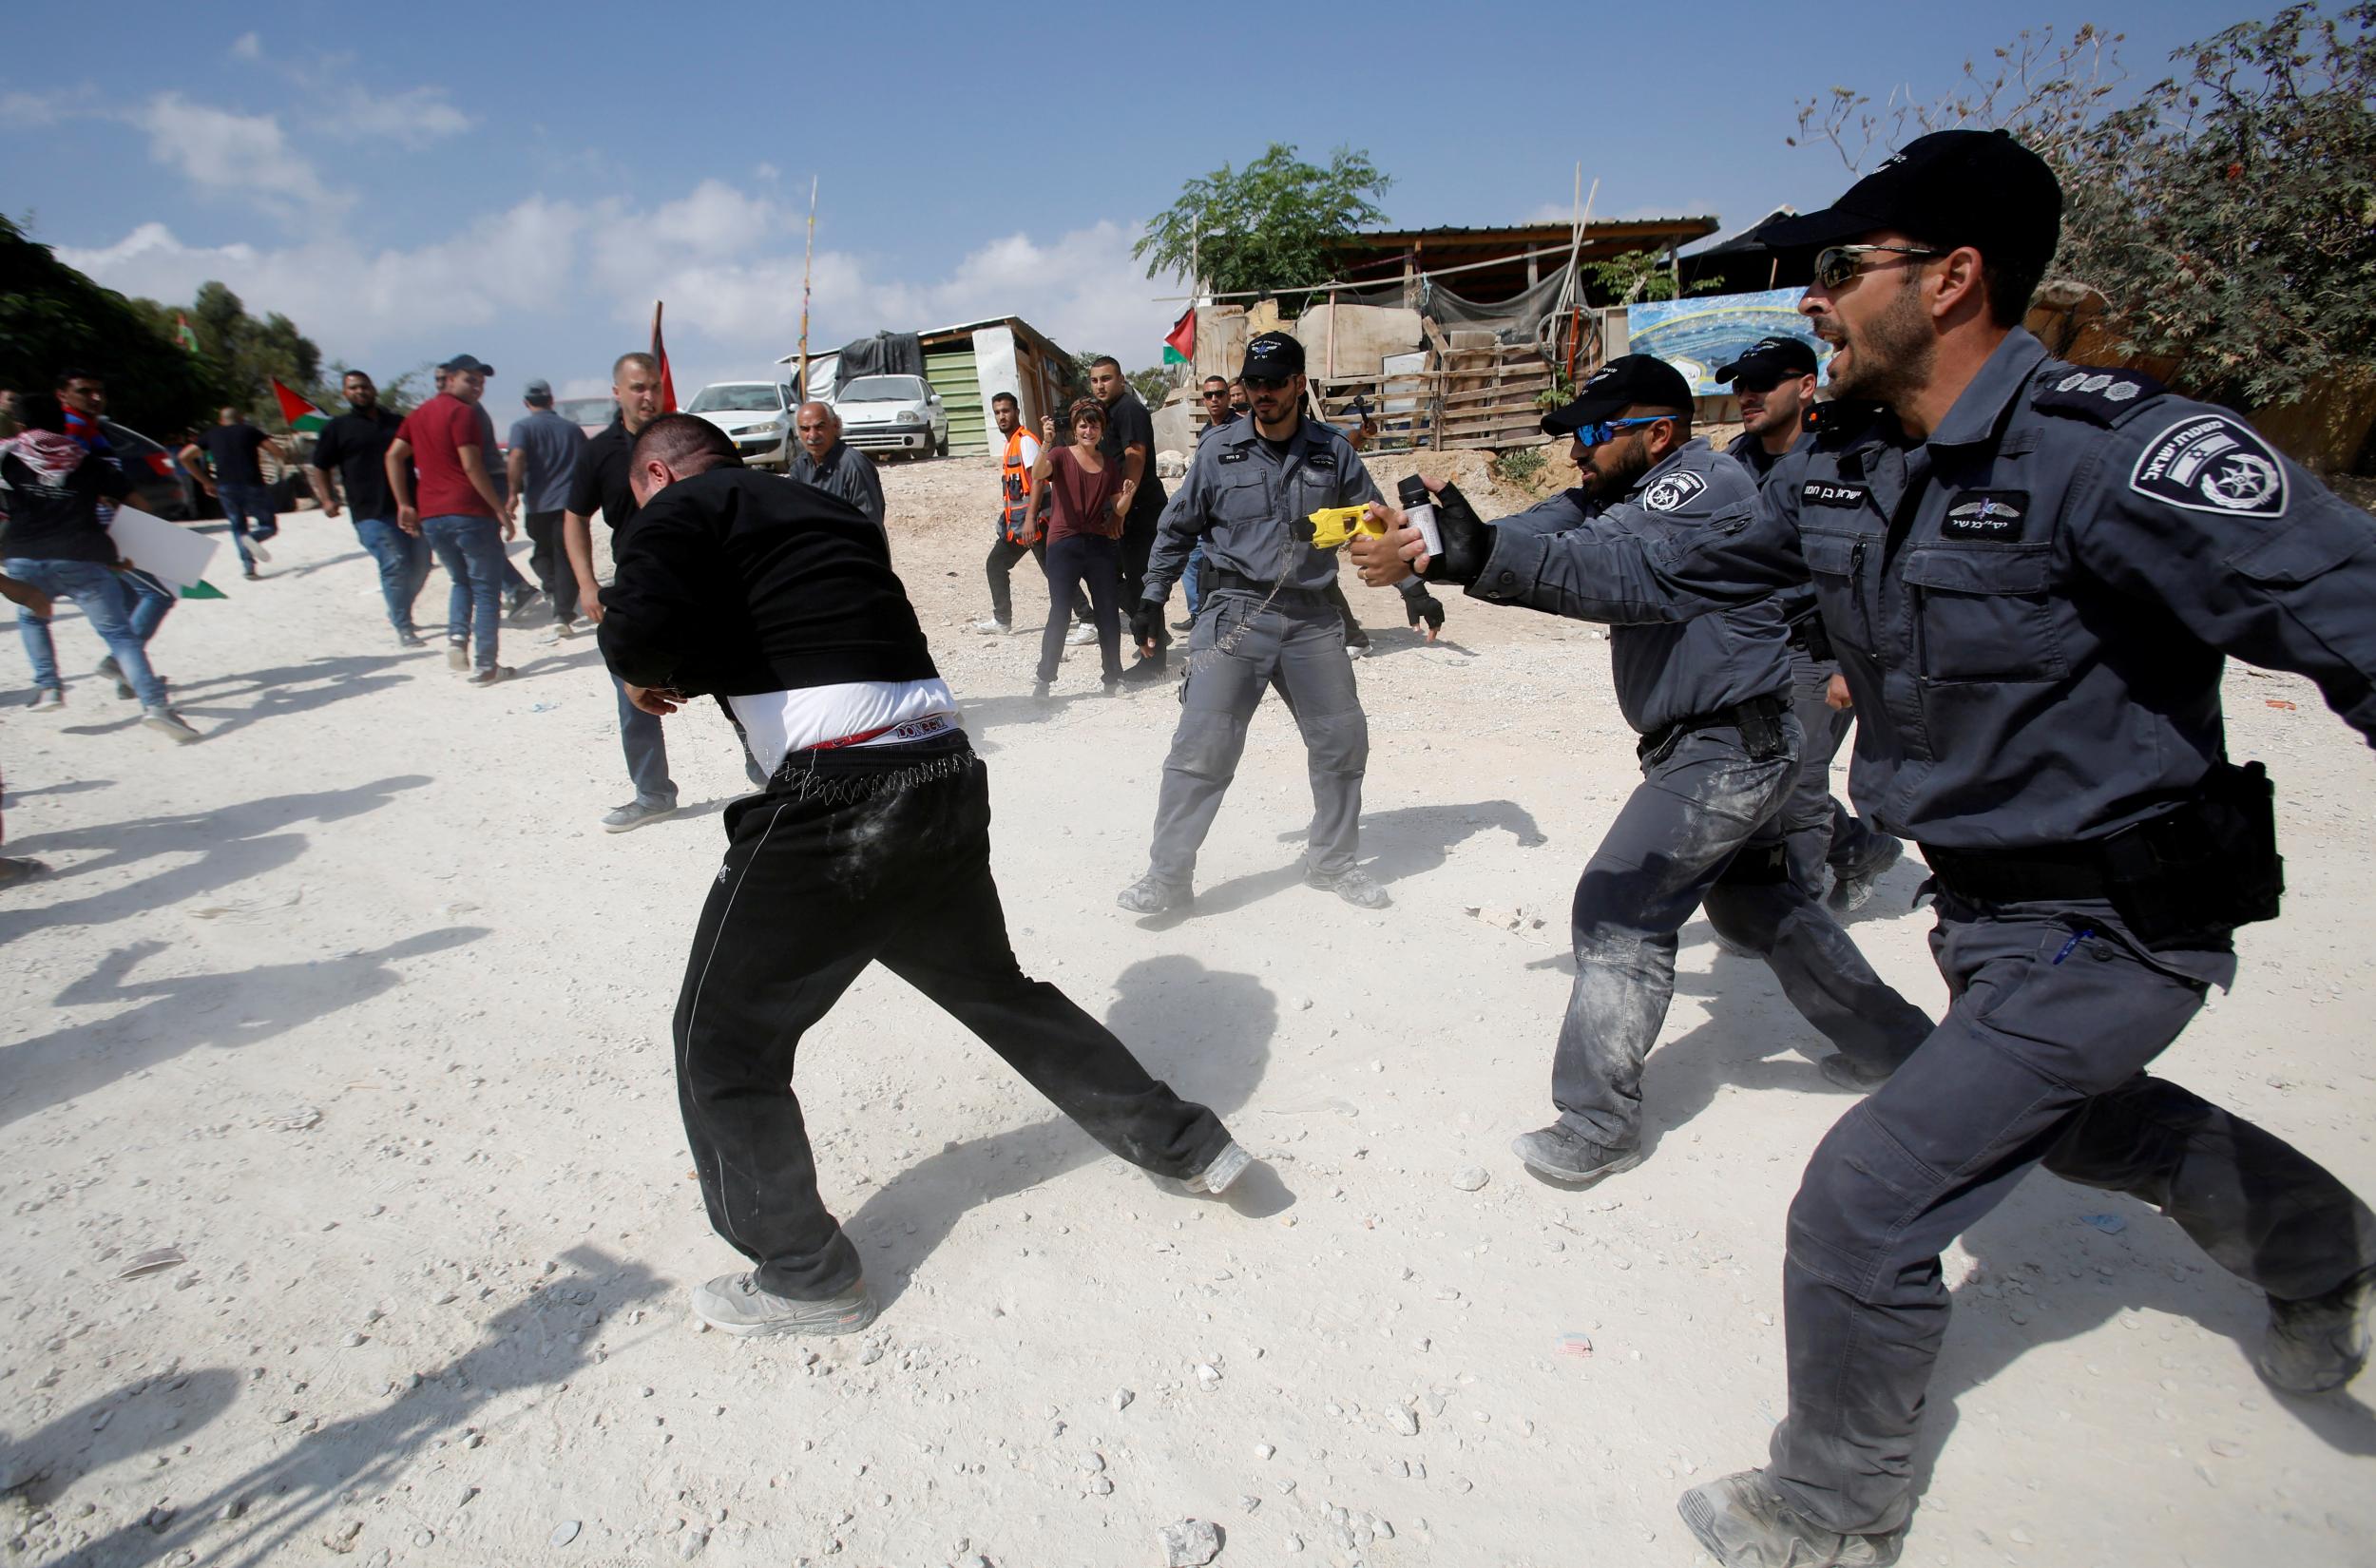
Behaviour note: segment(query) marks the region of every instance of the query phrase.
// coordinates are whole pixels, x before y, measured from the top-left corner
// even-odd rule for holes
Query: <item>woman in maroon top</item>
[[[1119,467],[1106,461],[1098,450],[1105,421],[1104,409],[1094,398],[1078,399],[1069,411],[1073,445],[1056,446],[1054,419],[1044,419],[1044,447],[1033,471],[1033,488],[1050,496],[1045,564],[1051,608],[1044,634],[1034,696],[1045,698],[1058,669],[1077,583],[1086,585],[1098,638],[1104,691],[1112,693],[1122,679],[1120,647],[1121,535],[1123,524],[1113,507],[1124,478]]]

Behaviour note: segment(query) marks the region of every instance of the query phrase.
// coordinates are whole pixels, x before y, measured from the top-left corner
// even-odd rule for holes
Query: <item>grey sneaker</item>
[[[1118,894],[1117,903],[1121,908],[1138,914],[1155,914],[1193,906],[1194,890],[1189,885],[1166,883],[1151,871]]]
[[[1066,634],[1064,640],[1066,645],[1079,646],[1094,643],[1097,640],[1097,633],[1094,624],[1077,621]]]
[[[34,711],[50,711],[61,710],[66,704],[62,688],[47,687],[38,689],[29,706]]]
[[[113,681],[116,696],[121,699],[134,699],[137,695],[136,690],[123,673],[113,655],[102,659],[95,672],[100,678]]]
[[[539,645],[549,645],[556,644],[573,635],[572,626],[567,622],[556,621],[538,634],[535,640]]]
[[[450,641],[447,645],[446,655],[448,666],[454,671],[465,671],[470,668],[469,653],[467,642]]]
[[[2376,1304],[2376,1267],[2362,1272],[2322,1296],[2291,1302],[2270,1298],[2270,1321],[2256,1367],[2263,1379],[2281,1391],[2300,1395],[2322,1393],[2344,1387],[2366,1367],[2370,1351],[2370,1310]]]
[[[1582,1187],[1640,1165],[1645,1156],[1638,1146],[1607,1147],[1592,1140],[1559,1122],[1515,1138],[1511,1150],[1530,1170],[1554,1180]]]
[[[1836,913],[1849,913],[1862,908],[1871,898],[1878,881],[1903,855],[1903,842],[1889,835],[1877,835],[1876,847],[1868,857],[1847,871],[1835,871],[1833,885],[1826,901],[1827,907]]]
[[[1678,1513],[1707,1552],[1726,1568],[1884,1568],[1898,1561],[1903,1542],[1903,1529],[1876,1535],[1851,1535],[1829,1530],[1800,1516],[1772,1487],[1762,1471],[1752,1469],[1687,1490],[1679,1501]]]
[[[466,683],[480,687],[489,686],[500,683],[514,677],[518,673],[512,666],[493,665],[474,671],[468,679]]]
[[[674,815],[678,809],[676,801],[651,802],[636,800],[612,810],[602,818],[602,824],[607,832],[623,832]]]
[[[1820,1074],[1835,1086],[1859,1094],[1869,1092],[1887,1082],[1892,1074],[1888,1071],[1866,1067],[1843,1052],[1835,1052],[1818,1061]]]
[[[839,1335],[860,1331],[874,1320],[878,1309],[862,1280],[841,1294],[814,1301],[779,1296],[759,1288],[752,1272],[719,1276],[696,1289],[691,1298],[695,1315],[712,1327],[739,1337],[785,1334]]]
[[[993,617],[981,620],[971,623],[968,629],[977,634],[987,636],[1003,636],[1011,634],[1011,625]]]
[[[201,734],[177,713],[166,707],[144,708],[141,722],[146,727],[163,734],[176,742],[183,745],[202,739]]]
[[[1317,889],[1334,892],[1347,903],[1363,909],[1376,909],[1388,907],[1391,901],[1389,895],[1369,874],[1356,867],[1332,875],[1310,870],[1306,877],[1307,885]]]

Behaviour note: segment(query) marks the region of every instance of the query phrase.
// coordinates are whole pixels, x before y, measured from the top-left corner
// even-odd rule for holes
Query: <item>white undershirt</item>
[[[944,680],[937,678],[923,680],[850,682],[729,698],[729,702],[743,728],[751,754],[760,766],[772,772],[788,753],[879,728],[887,732],[860,744],[869,746],[902,743],[959,730],[957,705]]]

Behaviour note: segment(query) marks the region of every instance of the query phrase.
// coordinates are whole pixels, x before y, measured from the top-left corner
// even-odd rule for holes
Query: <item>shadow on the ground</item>
[[[80,1568],[136,1568],[188,1549],[201,1561],[230,1568],[324,1555],[317,1541],[344,1520],[365,1520],[365,1530],[332,1550],[395,1547],[422,1525],[442,1526],[443,1517],[365,1514],[361,1500],[406,1492],[400,1478],[437,1440],[475,1425],[499,1439],[540,1402],[532,1398],[489,1414],[501,1401],[564,1383],[590,1363],[595,1335],[578,1344],[584,1313],[593,1309],[609,1317],[660,1297],[665,1284],[641,1265],[621,1262],[588,1245],[563,1254],[567,1269],[530,1287],[531,1294],[489,1318],[479,1345],[443,1366],[424,1369],[419,1383],[375,1410],[299,1432],[289,1446],[202,1496],[174,1498],[168,1517],[127,1522],[62,1559]],[[51,1471],[38,1490],[54,1497],[68,1467],[88,1470],[65,1445],[74,1437],[62,1421],[28,1440],[25,1461]],[[221,1408],[237,1375],[225,1367],[190,1374],[206,1418]],[[516,1435],[533,1443],[537,1435],[524,1427]],[[38,1445],[55,1442],[54,1455]]]
[[[1362,816],[1362,845],[1370,854],[1364,868],[1386,887],[1440,868],[1457,845],[1485,831],[1508,832],[1523,848],[1547,842],[1529,813],[1507,799],[1402,808]],[[1192,909],[1145,918],[1142,927],[1161,930],[1194,916],[1230,913],[1301,884],[1306,872],[1300,857],[1284,866],[1226,880],[1199,892]],[[1309,829],[1295,828],[1278,833],[1280,843],[1301,842]]]
[[[1279,1016],[1274,996],[1253,975],[1208,969],[1195,958],[1175,954],[1140,961],[1122,971],[1107,1024],[1153,1074],[1186,1099],[1204,1104],[1225,1119],[1244,1106],[1266,1073]],[[866,1262],[868,1278],[886,1308],[903,1292],[912,1273],[969,1210],[1047,1182],[1108,1155],[1071,1120],[1060,1117],[945,1147],[876,1188],[843,1224]],[[1227,1197],[1242,1213],[1275,1214],[1293,1200],[1276,1176],[1266,1168],[1249,1175]]]
[[[417,659],[417,654],[342,656],[245,673],[171,681],[170,697],[176,709],[200,723],[206,739],[221,738],[259,722],[309,713],[331,704],[401,684],[404,679],[388,668]],[[127,728],[141,719],[137,703],[119,700],[105,716],[112,722],[66,726],[71,734],[108,734]]]
[[[96,855],[52,875],[51,882],[100,874],[153,858],[196,855],[127,886],[47,905],[0,910],[0,944],[36,927],[105,924],[176,904],[289,864],[305,850],[306,835],[282,831],[302,822],[330,823],[360,815],[387,803],[397,793],[430,784],[427,775],[404,774],[335,791],[273,796],[210,811],[157,816],[31,834],[10,842],[10,853],[51,854],[96,851]]]
[[[143,942],[109,952],[90,974],[70,984],[53,1000],[56,1006],[89,1006],[138,1002],[142,1005],[91,1022],[72,1024],[0,1046],[0,1128],[196,1049],[254,1044],[369,999],[403,983],[402,961],[461,946],[489,933],[486,927],[457,927],[424,932],[373,949],[329,959],[259,966],[240,971],[136,980],[127,978],[141,964],[169,949],[164,942]]]

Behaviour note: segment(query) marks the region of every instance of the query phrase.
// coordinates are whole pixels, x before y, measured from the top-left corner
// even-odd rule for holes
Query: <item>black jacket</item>
[[[885,535],[851,505],[811,487],[738,467],[718,468],[669,486],[635,514],[635,526],[616,536],[616,581],[603,592],[599,644],[613,674],[631,685],[726,697],[866,680],[899,681],[931,679],[938,675],[904,587],[891,567]]]

